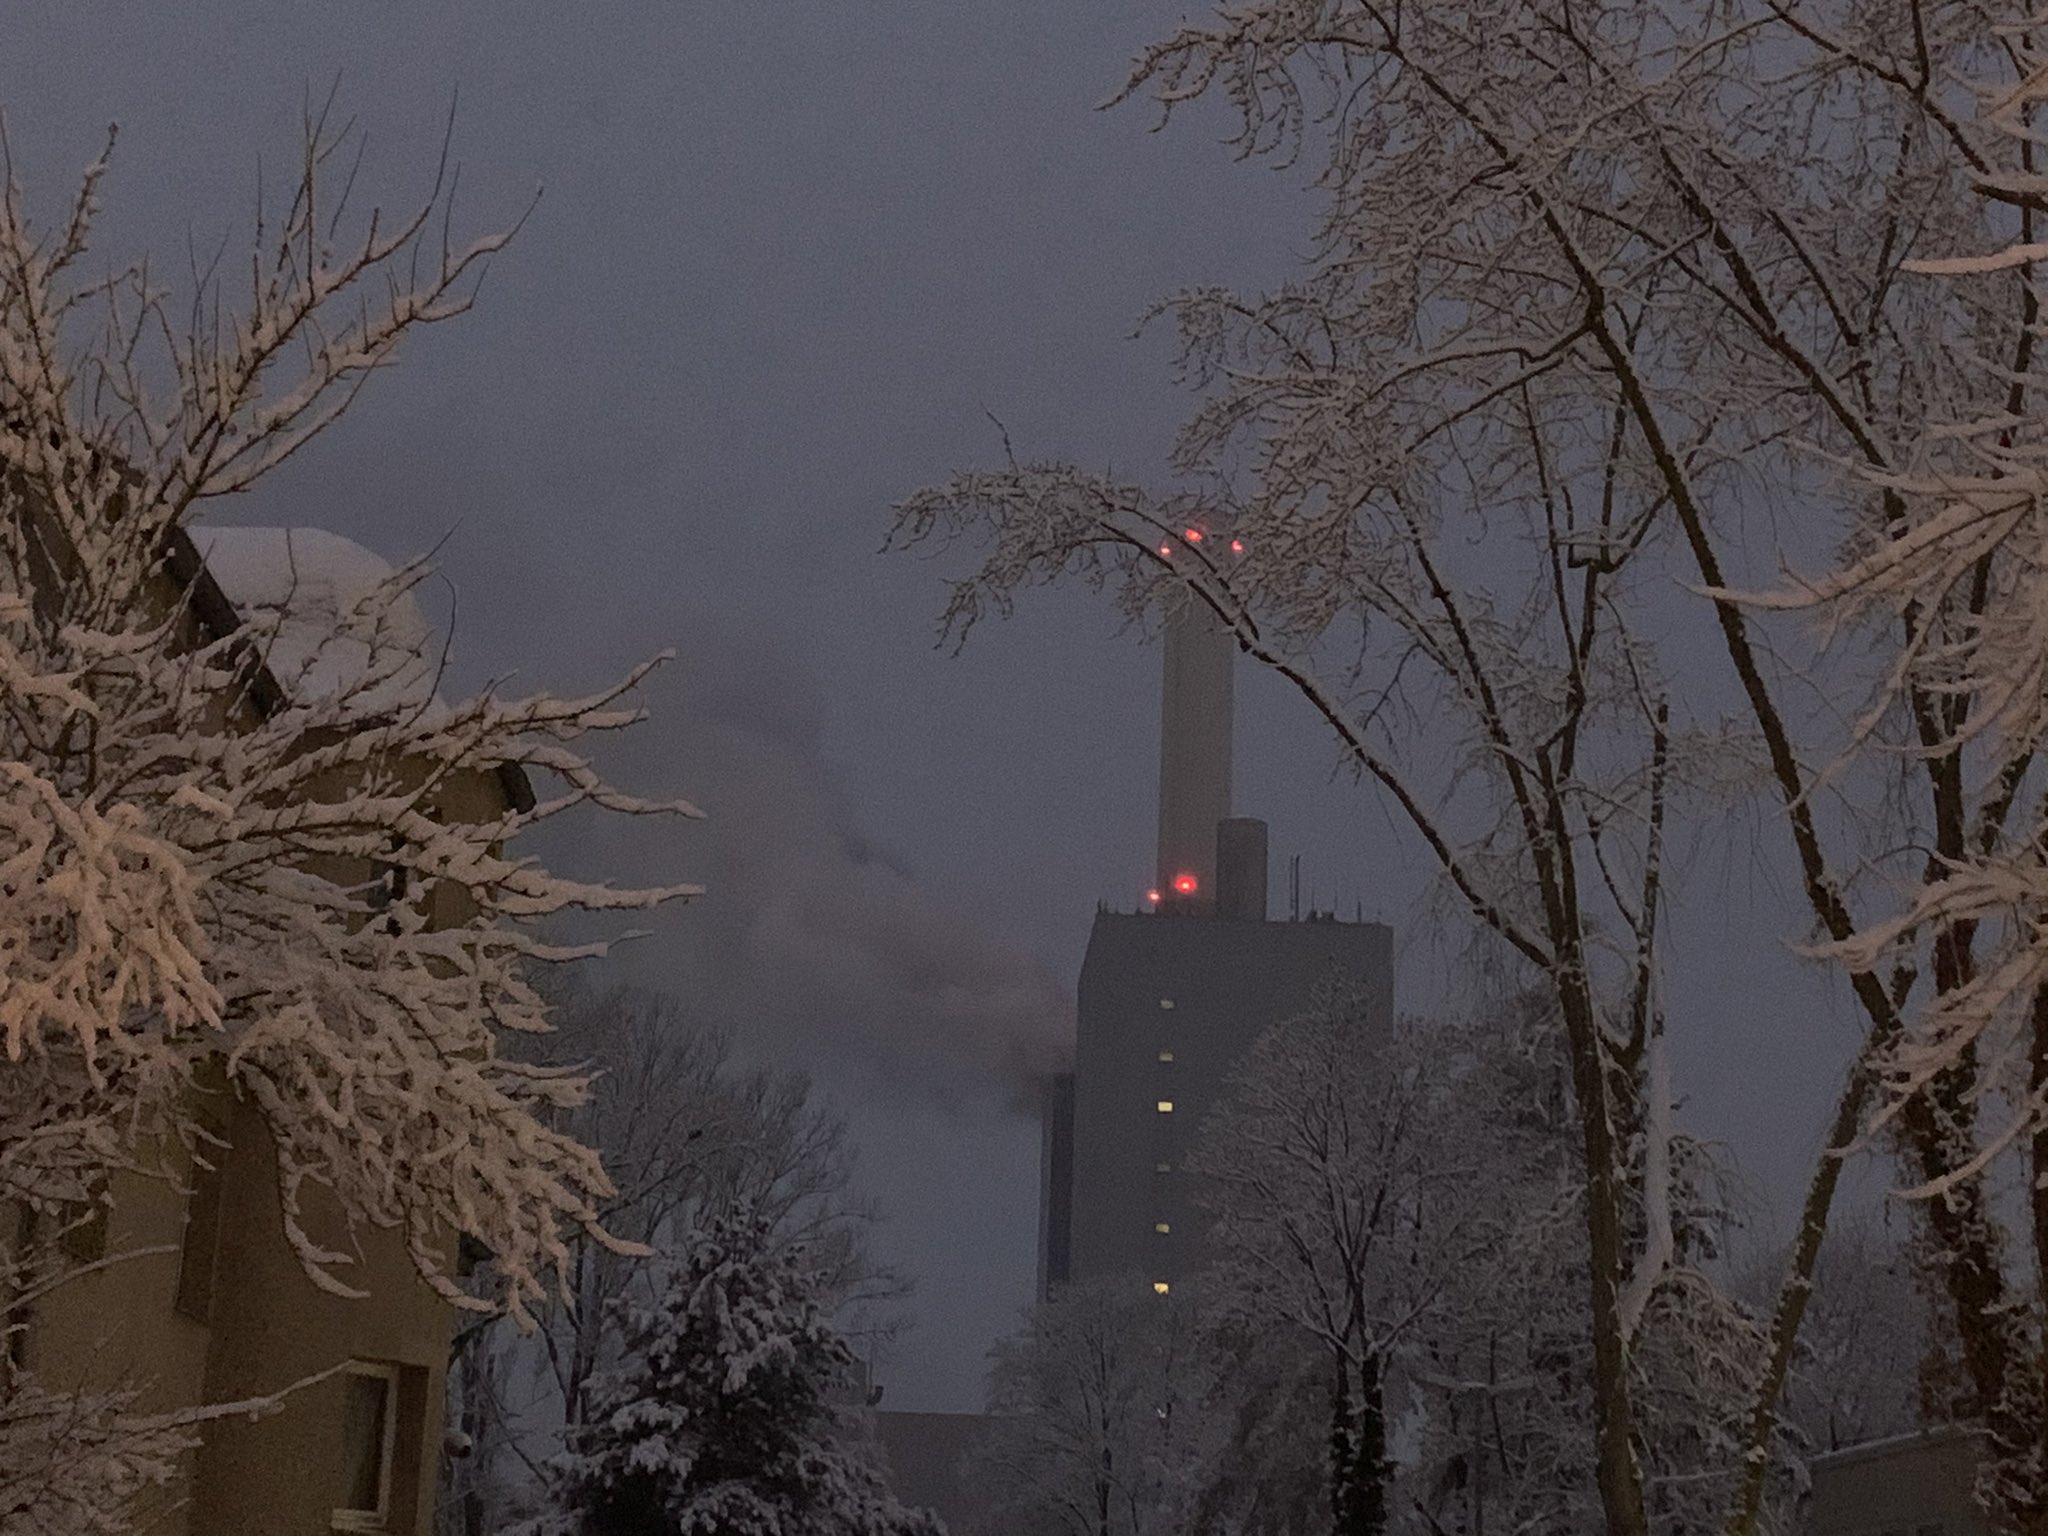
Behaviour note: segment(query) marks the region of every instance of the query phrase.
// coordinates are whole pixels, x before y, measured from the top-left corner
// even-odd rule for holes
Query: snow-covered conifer
[[[713,1222],[695,1233],[651,1307],[623,1303],[624,1359],[595,1384],[593,1410],[555,1466],[551,1512],[531,1529],[554,1536],[941,1536],[934,1516],[902,1506],[889,1494],[849,1419],[844,1402],[855,1382],[855,1356],[825,1314],[801,1249],[778,1246],[766,1221],[743,1214]]]

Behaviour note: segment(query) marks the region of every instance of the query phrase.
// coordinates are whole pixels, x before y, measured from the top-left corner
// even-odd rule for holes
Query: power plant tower
[[[1169,617],[1164,634],[1156,888],[1163,909],[1191,913],[1214,910],[1216,887],[1216,826],[1231,815],[1234,641],[1205,608],[1189,602]]]
[[[1080,976],[1075,1069],[1046,1083],[1042,1142],[1039,1280],[1041,1294],[1072,1280],[1120,1274],[1163,1294],[1203,1261],[1200,1213],[1181,1162],[1239,1059],[1264,1029],[1305,1009],[1318,982],[1337,971],[1365,985],[1369,1028],[1385,1031],[1392,1015],[1391,931],[1378,923],[1345,923],[1311,911],[1305,920],[1268,921],[1268,829],[1261,819],[1231,816],[1234,640],[1204,610],[1190,605],[1168,619],[1163,660],[1156,900],[1151,911],[1098,909]]]

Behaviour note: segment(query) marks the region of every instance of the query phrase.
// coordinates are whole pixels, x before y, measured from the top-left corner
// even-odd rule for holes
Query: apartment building
[[[443,1446],[443,1385],[453,1319],[448,1304],[421,1281],[397,1231],[350,1231],[338,1206],[317,1188],[300,1193],[300,1214],[316,1244],[354,1259],[342,1272],[355,1298],[316,1286],[286,1240],[277,1157],[260,1112],[220,1087],[199,1086],[196,1113],[212,1142],[199,1160],[174,1151],[162,1177],[116,1172],[104,1210],[62,1234],[69,1259],[90,1266],[32,1305],[17,1343],[25,1363],[53,1389],[132,1389],[137,1413],[276,1399],[261,1412],[227,1412],[202,1426],[201,1443],[172,1484],[151,1495],[143,1528],[155,1536],[321,1536],[339,1530],[427,1536]],[[216,639],[240,625],[240,605],[274,600],[263,587],[285,547],[296,591],[310,600],[346,600],[348,585],[372,582],[389,568],[361,548],[324,532],[244,529],[177,543],[169,563],[171,579],[189,592],[192,621]],[[524,776],[512,768],[448,785],[436,813],[479,822],[533,804]],[[436,923],[460,922],[453,891],[421,893]]]

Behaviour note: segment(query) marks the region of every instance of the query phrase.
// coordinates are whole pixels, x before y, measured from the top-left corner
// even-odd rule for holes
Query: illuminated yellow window
[[[1172,1010],[1176,1005],[1172,999],[1162,998],[1159,1001],[1159,1007],[1163,1010]]]
[[[1173,1100],[1159,1100],[1157,1103],[1157,1112],[1164,1114],[1172,1113],[1174,1108]]]
[[[1168,1294],[1170,1290],[1169,1282],[1163,1281],[1154,1281],[1153,1285],[1154,1293],[1163,1296]]]
[[[1169,1063],[1173,1062],[1175,1058],[1173,1052],[1169,1050],[1163,1050],[1158,1053],[1158,1061],[1165,1063]]]
[[[1170,1233],[1170,1224],[1164,1221],[1155,1223],[1154,1228],[1155,1233],[1162,1235],[1166,1235]]]

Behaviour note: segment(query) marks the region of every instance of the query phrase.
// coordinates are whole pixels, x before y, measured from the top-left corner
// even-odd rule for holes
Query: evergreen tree
[[[766,1220],[747,1214],[715,1223],[694,1235],[654,1306],[622,1308],[627,1348],[621,1366],[599,1381],[591,1420],[571,1431],[569,1449],[556,1461],[552,1514],[538,1523],[537,1532],[557,1536],[944,1536],[935,1516],[899,1505],[842,1426],[834,1396],[853,1380],[854,1355],[826,1318],[801,1249],[772,1250]]]

